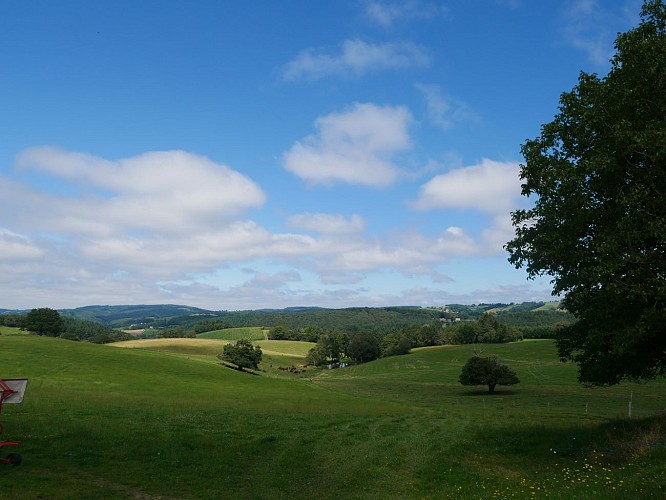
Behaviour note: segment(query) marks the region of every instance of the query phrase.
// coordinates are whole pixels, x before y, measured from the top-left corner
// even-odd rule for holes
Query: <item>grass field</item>
[[[484,354],[497,354],[518,372],[522,382],[493,396],[457,384],[461,366],[472,352],[469,346],[423,348],[408,355],[339,370],[311,371],[297,376],[271,369],[269,365],[300,363],[310,344],[270,341],[257,342],[264,352],[264,371],[255,376],[222,367],[215,356],[226,341],[211,339],[160,339],[122,343],[125,349],[32,336],[4,334],[0,336],[0,375],[5,378],[30,377],[26,398],[21,405],[5,405],[0,419],[7,439],[22,439],[22,447],[1,450],[22,452],[22,466],[0,468],[0,498],[162,498],[378,498],[663,498],[666,492],[666,417],[666,383],[629,384],[607,389],[587,389],[576,384],[574,366],[557,362],[552,341],[533,341],[488,347]],[[628,399],[632,398],[633,419],[627,419]]]
[[[236,328],[227,328],[198,334],[197,337],[203,339],[217,339],[233,341],[240,340],[268,340],[268,329],[260,327],[238,327]]]

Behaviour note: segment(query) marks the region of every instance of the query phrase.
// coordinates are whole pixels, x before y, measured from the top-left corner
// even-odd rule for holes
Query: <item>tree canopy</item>
[[[581,73],[576,87],[561,95],[559,110],[553,121],[542,126],[540,136],[522,145],[525,164],[521,166],[522,194],[535,200],[533,208],[512,212],[516,236],[506,247],[513,265],[526,268],[529,277],[544,275],[552,277],[553,293],[563,297],[562,305],[578,319],[575,323],[562,329],[557,340],[560,358],[578,363],[580,382],[597,385],[612,385],[624,379],[647,380],[666,373],[666,192],[666,7],[662,0],[645,0],[639,26],[618,36],[615,43],[616,52],[607,77]]]
[[[258,346],[254,346],[249,340],[239,340],[232,344],[226,344],[223,349],[223,353],[218,356],[218,358],[233,364],[241,371],[247,368],[253,369],[257,369],[263,354],[261,348]]]
[[[64,321],[58,311],[50,308],[37,308],[31,310],[24,318],[22,326],[26,329],[39,335],[43,335],[57,337],[64,331]]]
[[[365,363],[379,358],[381,353],[379,343],[376,337],[372,333],[366,332],[360,332],[351,337],[349,344],[347,355],[357,363]]]
[[[517,340],[521,337],[520,331],[513,327],[508,326],[498,321],[494,314],[484,313],[478,321],[470,321],[460,322],[451,327],[448,335],[450,342],[458,344],[485,343],[505,343]]]
[[[459,382],[464,386],[488,385],[489,392],[493,393],[497,385],[513,385],[520,382],[518,377],[514,370],[502,363],[496,356],[488,357],[483,357],[475,355],[466,362],[459,377]]]

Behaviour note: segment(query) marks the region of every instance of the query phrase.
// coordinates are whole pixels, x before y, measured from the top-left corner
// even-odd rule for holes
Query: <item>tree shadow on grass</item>
[[[260,374],[255,372],[240,368],[228,363],[223,362],[221,363],[217,363],[221,366],[234,370],[234,371],[243,373],[256,376],[259,376]]]
[[[545,459],[549,457],[554,460],[564,457],[572,458],[583,457],[614,465],[623,464],[636,459],[651,450],[658,449],[660,454],[666,454],[666,413],[641,419],[616,419],[598,424],[586,425],[567,424],[560,426],[553,425],[552,421],[547,424],[536,424],[516,426],[491,425],[478,430],[474,438],[496,449],[501,449],[505,452],[528,459]]]

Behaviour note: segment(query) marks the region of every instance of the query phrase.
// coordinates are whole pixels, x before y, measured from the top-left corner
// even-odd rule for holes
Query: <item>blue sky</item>
[[[174,303],[228,310],[300,306],[342,307],[550,300],[549,279],[527,280],[525,272],[510,265],[502,246],[512,237],[509,212],[530,203],[520,197],[520,146],[555,115],[560,93],[572,89],[581,70],[606,75],[616,34],[638,24],[639,0],[428,0],[152,1],[0,1],[0,308],[73,307],[94,304]]]

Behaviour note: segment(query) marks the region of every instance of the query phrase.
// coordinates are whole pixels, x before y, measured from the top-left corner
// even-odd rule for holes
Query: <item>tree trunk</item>
[[[495,389],[496,385],[496,384],[493,383],[488,385],[489,389],[489,393],[493,393]]]

